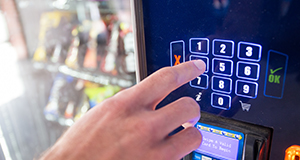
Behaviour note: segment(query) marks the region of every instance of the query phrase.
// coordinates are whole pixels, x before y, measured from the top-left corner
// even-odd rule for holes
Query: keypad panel
[[[257,98],[259,86],[258,81],[260,78],[260,62],[262,54],[262,45],[254,43],[241,41],[237,43],[236,47],[234,40],[214,39],[210,42],[209,38],[195,37],[189,39],[188,49],[189,61],[199,59],[204,61],[206,65],[206,69],[204,74],[200,75],[189,83],[190,86],[195,89],[200,89],[196,97],[196,101],[201,101],[202,91],[209,90],[211,107],[223,110],[230,110],[233,104],[232,100],[234,96],[238,96],[238,103],[243,107],[250,105],[240,100],[253,99]],[[170,43],[171,62],[171,66],[173,66],[184,62],[185,50],[185,42],[180,40],[181,41],[175,41]],[[177,58],[181,56],[182,59]]]

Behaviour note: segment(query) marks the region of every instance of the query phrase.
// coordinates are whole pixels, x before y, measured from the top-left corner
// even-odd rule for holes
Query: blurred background
[[[77,0],[0,0],[0,160],[24,160],[37,159],[47,148],[51,147],[62,134],[76,121],[97,104],[119,92],[135,84],[135,74],[134,49],[130,8],[129,0],[103,0],[99,1]]]

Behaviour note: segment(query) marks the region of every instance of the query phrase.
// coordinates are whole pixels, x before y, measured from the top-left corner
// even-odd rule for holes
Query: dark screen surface
[[[207,69],[205,73],[194,80],[171,93],[158,107],[163,106],[183,96],[189,96],[195,99],[200,105],[202,111],[238,120],[274,128],[270,159],[284,159],[285,150],[293,144],[300,145],[300,73],[300,1],[294,0],[192,0],[163,0],[157,1],[143,0],[143,6],[146,52],[148,76],[163,67],[176,65],[180,63],[194,59],[203,59],[207,65]]]

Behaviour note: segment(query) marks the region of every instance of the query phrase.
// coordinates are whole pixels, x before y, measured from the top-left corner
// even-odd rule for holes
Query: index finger
[[[139,95],[139,97],[135,99],[138,100],[139,104],[142,105],[149,105],[152,109],[163,99],[171,92],[182,85],[194,79],[203,73],[204,73],[206,65],[205,64],[202,60],[193,60],[195,61],[191,61],[177,65],[173,67],[166,67],[154,73],[133,88],[135,93],[135,95]]]

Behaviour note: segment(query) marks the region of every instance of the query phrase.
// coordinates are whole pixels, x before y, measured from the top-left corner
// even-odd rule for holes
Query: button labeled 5
[[[230,60],[221,59],[215,58],[215,60],[214,58],[212,62],[213,68],[213,73],[215,74],[227,76],[232,76],[233,68],[233,62]]]

